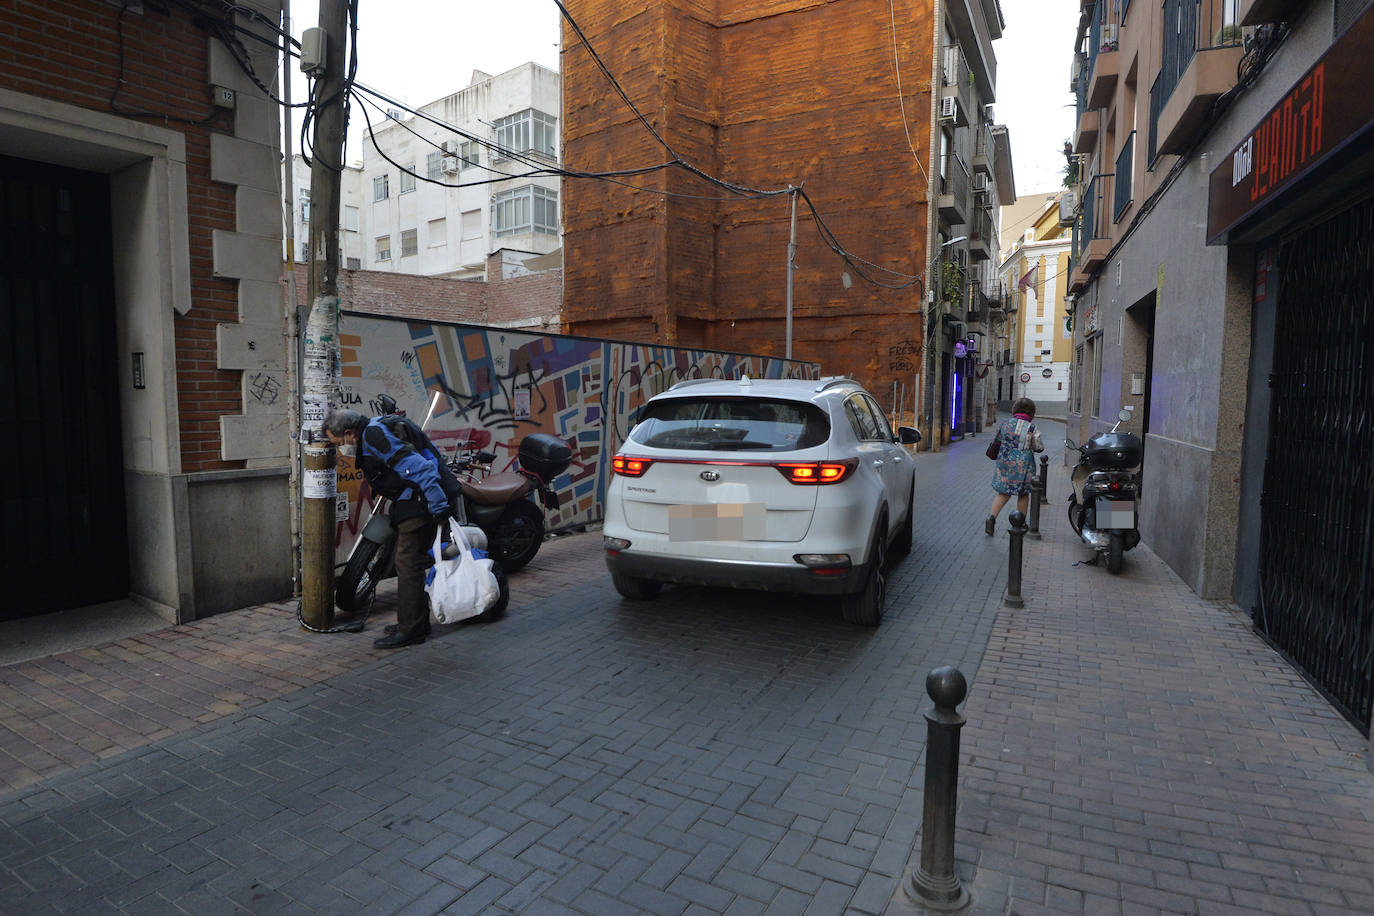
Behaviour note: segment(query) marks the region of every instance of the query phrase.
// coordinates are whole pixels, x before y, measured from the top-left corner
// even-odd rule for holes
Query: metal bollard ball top
[[[1026,518],[1024,514],[1018,511],[1013,511],[1010,515],[1008,521],[1012,530],[1024,530],[1026,527]]]
[[[957,668],[950,666],[943,666],[931,670],[926,677],[926,689],[935,706],[934,710],[925,715],[929,722],[952,725],[962,725],[965,719],[956,712],[956,707],[966,699],[968,690],[966,678]]]

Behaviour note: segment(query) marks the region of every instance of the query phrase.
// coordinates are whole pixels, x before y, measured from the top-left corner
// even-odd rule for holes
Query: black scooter
[[[558,494],[552,489],[551,482],[571,464],[571,451],[561,439],[547,434],[533,434],[522,440],[518,448],[519,469],[483,477],[474,472],[473,456],[457,456],[446,461],[457,477],[462,496],[453,506],[459,522],[464,526],[474,546],[486,549],[498,569],[504,597],[497,605],[504,610],[505,573],[515,572],[530,562],[541,546],[545,533],[544,510],[559,507]],[[374,500],[372,513],[342,570],[336,575],[335,604],[348,613],[366,608],[380,580],[395,575],[394,560],[395,532],[386,513],[386,500]],[[384,394],[377,399],[383,415],[400,414],[395,400]],[[496,456],[478,452],[475,466],[494,461]],[[537,493],[543,509],[527,497]]]
[[[1080,456],[1072,472],[1068,511],[1069,524],[1085,543],[1106,560],[1107,570],[1115,575],[1122,569],[1124,552],[1139,544],[1138,515],[1142,445],[1140,438],[1134,433],[1117,431],[1119,424],[1132,419],[1133,407],[1124,407],[1118,414],[1118,422],[1110,430],[1094,436],[1080,447],[1068,438],[1065,446],[1078,450]]]

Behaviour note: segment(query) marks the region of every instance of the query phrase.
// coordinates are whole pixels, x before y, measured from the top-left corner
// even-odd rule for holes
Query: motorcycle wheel
[[[529,499],[519,499],[508,505],[493,530],[488,530],[489,554],[508,574],[521,569],[536,555],[542,542],[544,532],[543,513]]]
[[[1119,573],[1123,565],[1124,535],[1115,532],[1110,535],[1107,557],[1107,572],[1114,574]]]
[[[364,609],[371,598],[379,581],[388,575],[394,549],[394,539],[383,546],[371,540],[363,540],[351,556],[345,568],[336,581],[335,602],[338,608],[345,612],[354,613]]]

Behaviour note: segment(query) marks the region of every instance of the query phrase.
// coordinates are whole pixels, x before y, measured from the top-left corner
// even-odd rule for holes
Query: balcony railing
[[[974,210],[968,224],[969,235],[971,240],[970,255],[979,260],[989,260],[997,254],[998,248],[996,225],[992,217],[990,208],[975,202]],[[986,193],[981,191],[977,195],[982,195]]]
[[[1157,106],[1162,111],[1197,51],[1241,45],[1242,39],[1238,18],[1238,0],[1164,0],[1162,55],[1161,69],[1152,94],[1152,111]]]
[[[1117,221],[1132,200],[1132,189],[1134,162],[1134,141],[1137,132],[1133,130],[1126,138],[1117,157],[1116,162],[1113,213],[1113,221]]]
[[[942,198],[948,198],[940,201],[941,215],[949,225],[961,225],[967,220],[970,179],[968,169],[956,153],[952,152],[946,154],[940,178],[940,191]]]
[[[1112,195],[1113,174],[1098,174],[1093,176],[1086,189],[1083,204],[1083,221],[1080,241],[1085,248],[1093,240],[1110,238],[1111,228],[1107,215]]]

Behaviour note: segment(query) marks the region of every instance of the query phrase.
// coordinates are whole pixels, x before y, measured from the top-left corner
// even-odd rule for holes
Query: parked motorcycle
[[[1115,574],[1122,568],[1124,552],[1139,544],[1138,515],[1142,445],[1140,438],[1135,433],[1117,431],[1121,423],[1131,419],[1134,408],[1127,406],[1118,413],[1118,421],[1110,430],[1094,436],[1081,446],[1067,438],[1065,446],[1078,450],[1080,456],[1072,472],[1068,511],[1069,524],[1085,543],[1105,559],[1108,572]]]
[[[520,442],[518,470],[488,474],[494,454],[464,451],[445,461],[456,478],[460,497],[453,500],[454,513],[475,547],[484,548],[495,562],[503,599],[481,619],[488,619],[506,604],[505,574],[523,568],[537,553],[545,535],[545,510],[559,507],[558,497],[550,484],[571,464],[571,451],[561,439],[545,434],[532,434]],[[370,600],[379,581],[394,575],[395,532],[386,513],[388,502],[378,497],[346,563],[336,578],[335,600],[338,607],[350,612],[364,608]],[[389,395],[378,398],[382,416],[404,414]],[[538,494],[543,510],[528,497]]]

